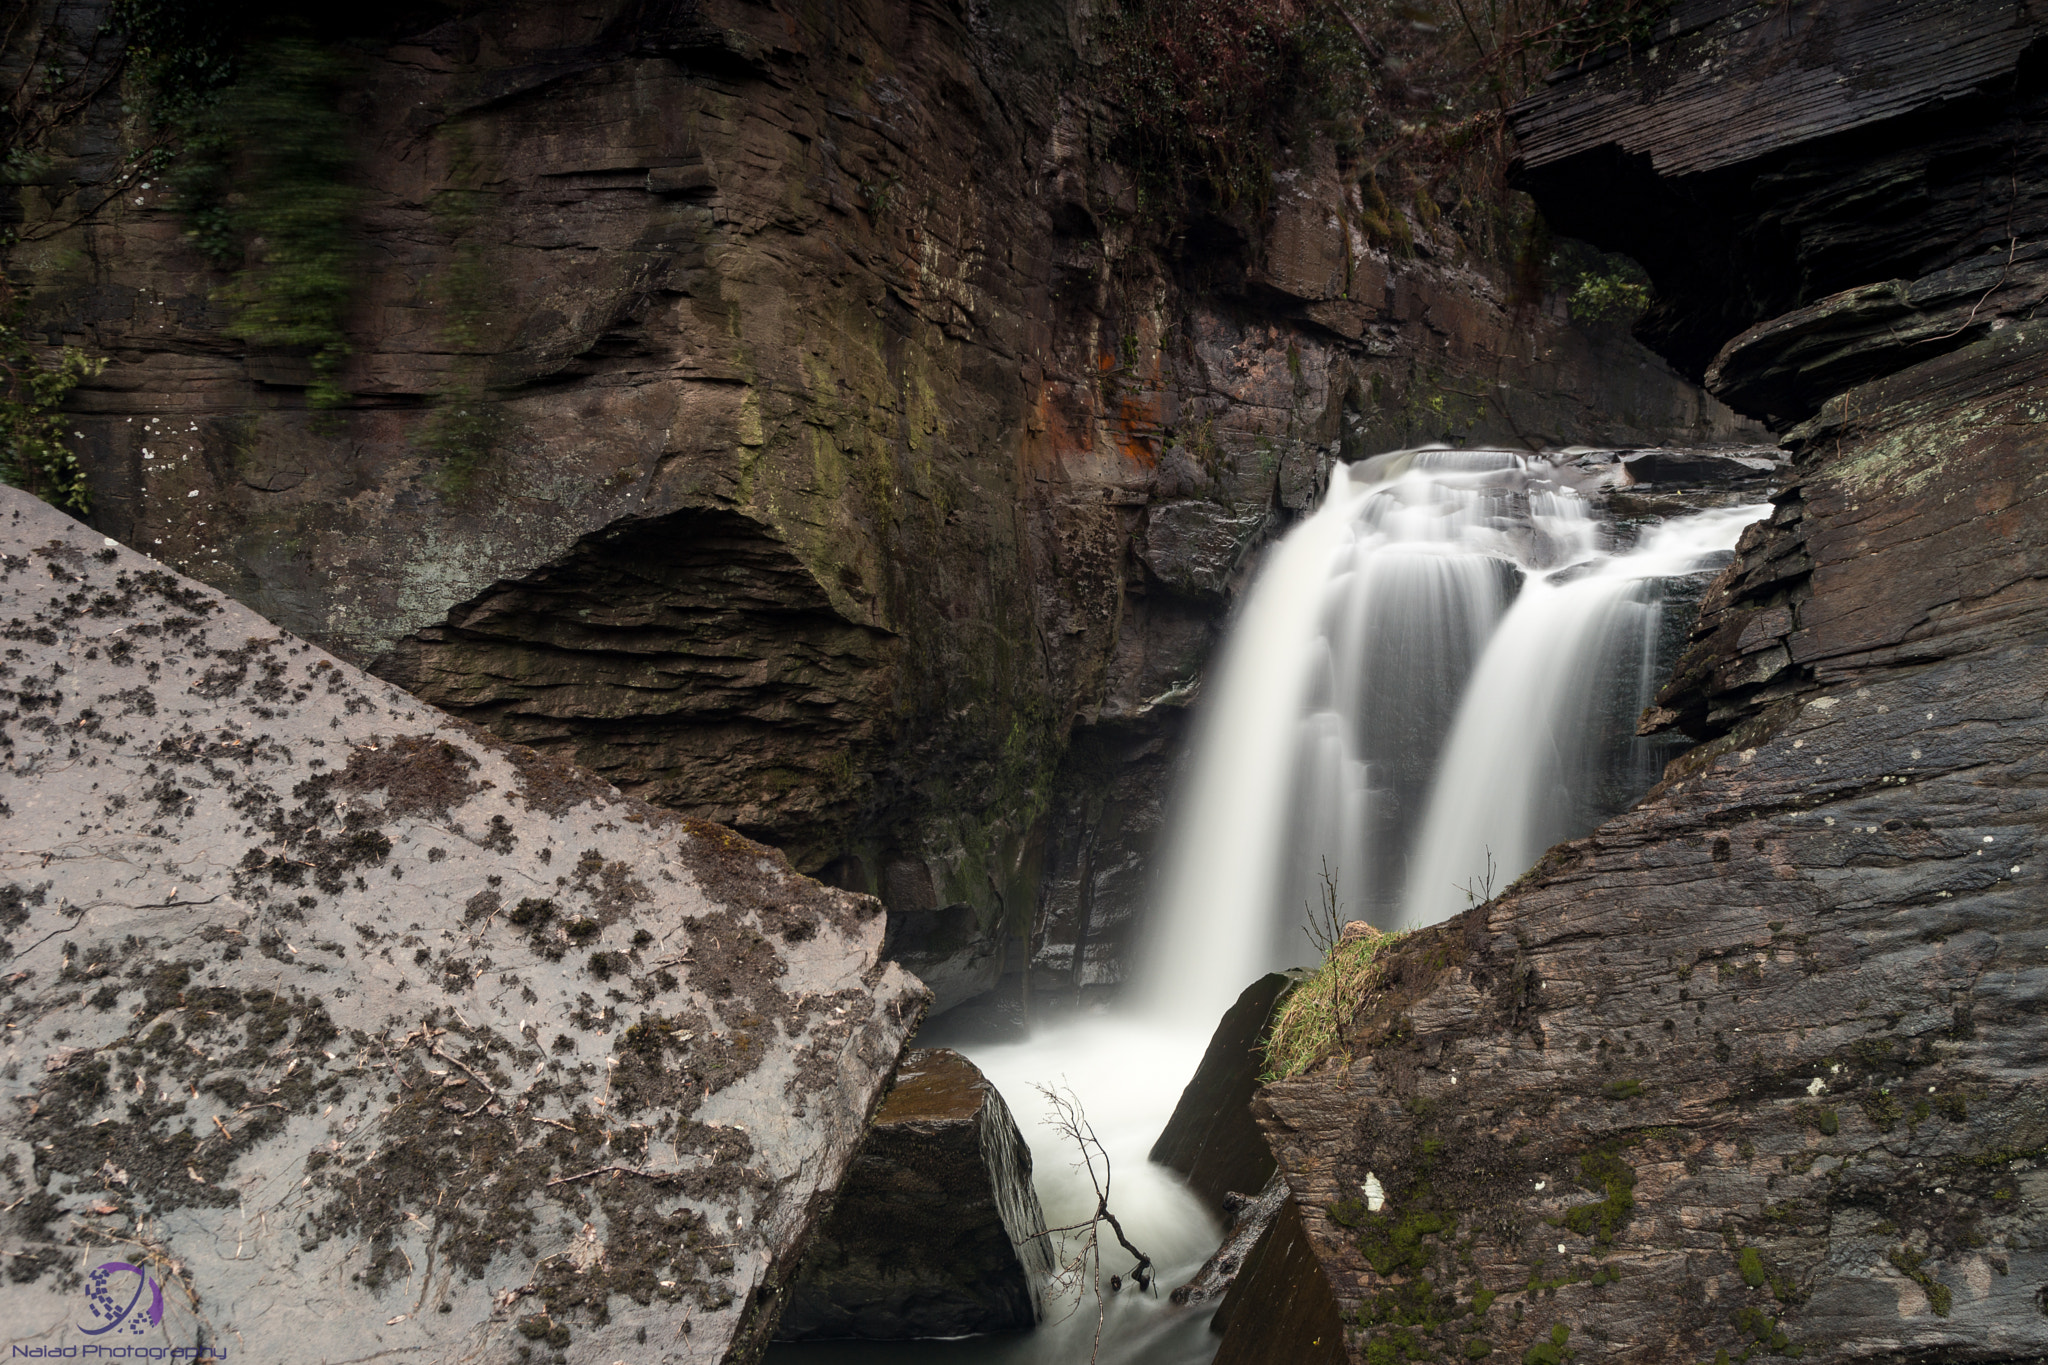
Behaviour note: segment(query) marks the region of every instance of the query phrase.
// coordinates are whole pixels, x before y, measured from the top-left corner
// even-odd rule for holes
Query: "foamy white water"
[[[1184,1365],[1211,1357],[1217,1340],[1206,1332],[1208,1312],[1175,1307],[1166,1295],[1194,1274],[1217,1246],[1223,1229],[1176,1175],[1146,1158],[1200,1061],[1215,1020],[1196,1031],[1129,1011],[1085,1016],[1040,1029],[1026,1042],[970,1049],[972,1058],[1008,1100],[1034,1155],[1034,1183],[1050,1225],[1069,1225],[1089,1217],[1095,1206],[1094,1190],[1074,1148],[1055,1131],[1039,1085],[1071,1090],[1111,1159],[1111,1206],[1133,1243],[1154,1260],[1158,1278],[1152,1293],[1142,1293],[1127,1282],[1132,1262],[1105,1225],[1101,1230],[1105,1300],[1103,1365]],[[1096,1326],[1097,1302],[1091,1289],[1064,1317],[1056,1316],[1002,1359],[1015,1365],[1070,1365],[1087,1361]],[[1107,1296],[1106,1279],[1113,1273],[1127,1277],[1122,1292]]]
[[[1437,922],[1464,909],[1484,890],[1489,856],[1495,867],[1492,890],[1502,889],[1556,842],[1586,832],[1588,816],[1583,788],[1599,753],[1632,745],[1632,722],[1660,680],[1652,651],[1662,607],[1653,589],[1659,581],[1689,574],[1735,544],[1745,526],[1770,510],[1767,505],[1709,511],[1659,525],[1629,554],[1595,558],[1557,573],[1532,576],[1490,642],[1466,690],[1435,778],[1427,815],[1411,864],[1401,920],[1405,927]]]
[[[1649,785],[1657,756],[1633,737],[1633,720],[1659,679],[1657,644],[1664,586],[1715,564],[1767,505],[1713,511],[1666,522],[1623,553],[1603,548],[1604,531],[1561,465],[1513,452],[1435,449],[1392,453],[1334,472],[1323,504],[1269,553],[1212,673],[1191,743],[1193,769],[1170,835],[1163,889],[1139,975],[1140,1008],[1193,1023],[1212,1019],[1259,972],[1299,964],[1311,950],[1299,930],[1328,870],[1344,912],[1392,929],[1447,919],[1491,882],[1500,890],[1555,841],[1583,833]]]
[[[1130,1239],[1154,1260],[1157,1279],[1152,1293],[1141,1292],[1127,1280],[1134,1261],[1103,1226],[1099,1298],[1091,1284],[1080,1297],[1058,1301],[1037,1331],[1017,1336],[892,1343],[837,1342],[776,1347],[770,1359],[780,1365],[1086,1365],[1090,1358],[1102,1306],[1100,1365],[1206,1365],[1219,1343],[1207,1327],[1215,1305],[1177,1307],[1167,1298],[1172,1289],[1190,1279],[1217,1246],[1223,1229],[1176,1175],[1146,1158],[1199,1061],[1214,1021],[1197,1031],[1128,1012],[1092,1014],[1040,1027],[1024,1042],[963,1047],[1010,1106],[1032,1151],[1034,1184],[1050,1227],[1077,1223],[1093,1213],[1096,1198],[1075,1146],[1055,1132],[1040,1085],[1071,1090],[1110,1158],[1112,1207]],[[1107,1288],[1111,1274],[1126,1280],[1120,1293]]]
[[[1173,841],[1180,854],[1171,860],[1152,937],[1157,945],[1140,1008],[1149,1014],[1174,1018],[1185,1027],[1206,1030],[1269,958],[1266,926],[1253,916],[1220,913],[1224,907],[1263,904],[1278,874],[1281,836],[1288,814],[1295,734],[1310,671],[1325,657],[1320,628],[1331,565],[1354,534],[1341,502],[1334,496],[1272,548],[1240,607],[1200,705],[1193,741],[1201,754]],[[1209,938],[1191,939],[1182,930],[1196,927]]]

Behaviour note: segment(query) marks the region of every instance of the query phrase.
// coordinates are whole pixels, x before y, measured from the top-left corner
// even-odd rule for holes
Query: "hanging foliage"
[[[107,362],[71,346],[53,350],[37,344],[29,331],[26,305],[16,284],[0,273],[0,482],[24,489],[65,510],[82,516],[91,510],[86,475],[66,437],[74,437],[62,410],[63,402],[80,383],[99,374]]]

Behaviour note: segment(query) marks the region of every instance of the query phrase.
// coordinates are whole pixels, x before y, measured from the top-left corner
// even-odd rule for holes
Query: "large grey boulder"
[[[925,995],[913,978],[880,960],[877,904],[794,875],[779,855],[711,824],[680,819],[455,721],[13,489],[0,495],[0,1032],[0,1231],[9,1260],[0,1300],[0,1341],[27,1351],[98,1343],[220,1349],[258,1360],[731,1361],[759,1353],[804,1239],[851,1159]]]
[[[779,1334],[783,1339],[846,1338],[900,1340],[1029,1330],[1037,1321],[1042,1290],[1054,1267],[1041,1208],[1033,1189],[1031,1155],[1004,1100],[970,1060],[948,1049],[931,1049],[909,1053],[827,1220],[800,1271]]]

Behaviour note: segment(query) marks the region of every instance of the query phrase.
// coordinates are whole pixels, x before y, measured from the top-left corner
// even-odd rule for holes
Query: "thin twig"
[[[685,1173],[678,1171],[651,1171],[619,1165],[607,1165],[572,1175],[562,1177],[546,1182],[547,1188],[581,1180],[608,1173],[625,1174],[653,1180],[670,1180],[679,1178]]]

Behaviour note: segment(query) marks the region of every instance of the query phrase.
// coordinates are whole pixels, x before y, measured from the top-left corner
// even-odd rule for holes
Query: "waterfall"
[[[1008,1099],[1033,1150],[1037,1191],[1053,1223],[1085,1217],[1094,1195],[1045,1119],[1034,1085],[1070,1085],[1115,1163],[1115,1206],[1134,1239],[1154,1256],[1165,1289],[1190,1277],[1216,1244],[1219,1228],[1175,1176],[1145,1160],[1224,1009],[1255,977],[1312,955],[1299,926],[1327,867],[1349,912],[1389,929],[1434,923],[1466,907],[1465,887],[1501,889],[1556,840],[1582,833],[1635,799],[1653,782],[1661,752],[1634,737],[1634,719],[1670,663],[1662,604],[1669,589],[1717,567],[1765,505],[1714,510],[1652,526],[1634,540],[1595,519],[1584,487],[1598,478],[1565,462],[1501,451],[1429,449],[1389,454],[1334,471],[1323,503],[1267,552],[1205,683],[1148,948],[1132,998],[1121,1009],[1040,1025],[1021,1043],[962,1045]],[[1093,1299],[1026,1336],[968,1341],[779,1347],[776,1365],[1081,1365],[1094,1347]],[[1128,1289],[1107,1302],[1099,1359],[1106,1365],[1204,1365],[1216,1352],[1206,1315]]]
[[[1666,591],[1723,563],[1745,524],[1769,512],[1767,505],[1716,509],[1653,526],[1631,545],[1594,517],[1585,486],[1598,477],[1559,460],[1488,450],[1429,449],[1394,453],[1335,471],[1322,504],[1275,547],[1248,592],[1204,695],[1140,989],[1150,1009],[1197,1023],[1211,1019],[1260,971],[1300,964],[1309,948],[1299,929],[1328,872],[1345,913],[1396,930],[1438,922],[1511,881],[1556,841],[1585,833],[1653,783],[1664,751],[1635,737],[1633,723],[1671,660],[1658,658]]]
[[[1491,859],[1491,889],[1498,891],[1559,840],[1579,836],[1630,802],[1655,779],[1656,751],[1633,737],[1633,719],[1649,701],[1665,670],[1656,656],[1663,584],[1698,572],[1732,548],[1743,527],[1770,509],[1752,506],[1703,512],[1653,529],[1633,552],[1591,560],[1564,571],[1531,577],[1484,651],[1464,694],[1436,773],[1401,901],[1399,928],[1434,923],[1468,907],[1468,887],[1484,892]]]

